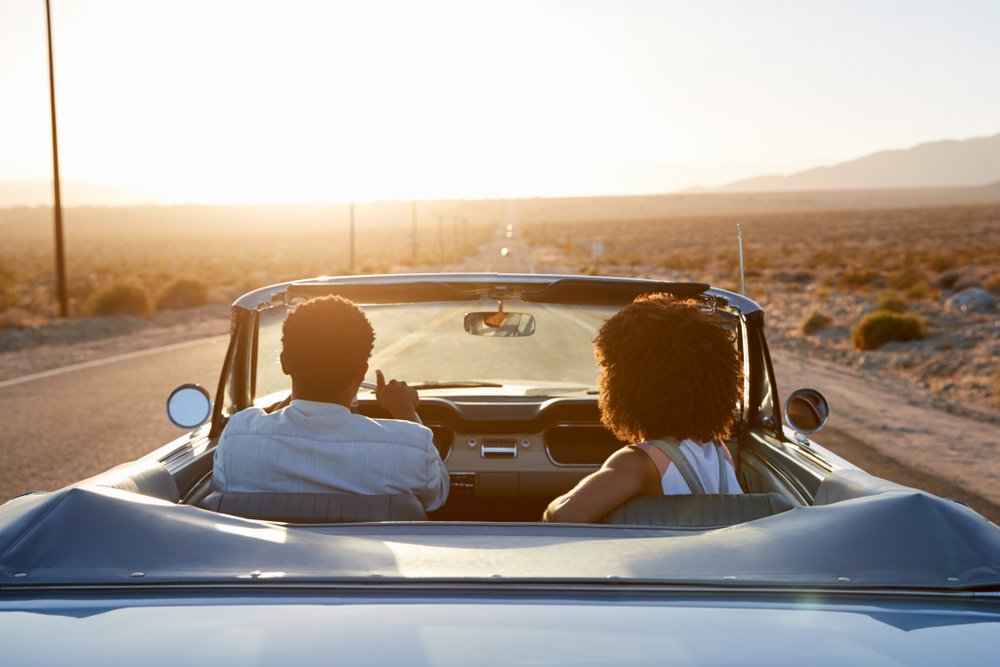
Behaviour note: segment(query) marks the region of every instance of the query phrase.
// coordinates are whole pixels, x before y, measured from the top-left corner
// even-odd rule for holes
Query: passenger
[[[375,336],[369,321],[359,307],[347,299],[329,295],[299,304],[283,323],[281,362],[282,371],[291,377],[291,402],[270,414],[254,407],[232,415],[219,441],[214,461],[213,489],[224,492],[341,492],[368,495],[407,493],[416,497],[429,512],[444,504],[449,490],[449,476],[432,439],[432,431],[419,423],[417,391],[394,379],[386,383],[382,371],[377,371],[376,400],[394,419],[372,419],[351,412],[350,407],[367,372]]]
[[[599,404],[602,422],[622,441],[631,443],[612,454],[599,470],[583,479],[572,490],[552,501],[544,513],[543,521],[588,523],[597,521],[632,497],[696,493],[741,493],[730,452],[721,442],[730,436],[742,387],[742,375],[738,353],[719,316],[700,309],[694,302],[677,300],[659,293],[638,298],[604,323],[593,342],[599,369]]]

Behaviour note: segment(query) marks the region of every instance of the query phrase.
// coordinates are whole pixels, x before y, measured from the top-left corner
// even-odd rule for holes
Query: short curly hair
[[[679,301],[664,293],[641,296],[606,321],[594,340],[595,354],[600,368],[599,401],[602,422],[622,441],[632,443],[664,437],[704,442],[729,438],[735,421],[735,409],[742,393],[742,371],[739,356],[730,334],[717,314],[704,311],[694,301]]]
[[[296,381],[310,388],[345,388],[363,376],[374,345],[375,333],[363,311],[350,300],[337,296],[323,296],[301,303],[285,319],[282,330],[282,346],[285,371]]]

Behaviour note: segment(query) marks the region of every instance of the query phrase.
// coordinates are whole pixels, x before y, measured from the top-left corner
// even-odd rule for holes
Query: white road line
[[[188,341],[111,356],[71,365],[16,378],[0,381],[0,388],[3,388],[59,375],[65,373],[104,365],[141,357],[204,344],[228,340],[228,335],[216,336]]]

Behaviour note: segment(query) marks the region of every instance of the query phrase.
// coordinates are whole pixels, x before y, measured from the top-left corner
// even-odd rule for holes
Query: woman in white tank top
[[[623,442],[635,443],[618,449],[598,471],[586,477],[570,491],[552,501],[543,516],[544,521],[595,522],[634,496],[694,493],[741,493],[730,453],[722,442],[731,435],[742,386],[741,360],[720,315],[704,311],[694,302],[676,300],[667,294],[644,295],[605,322],[594,341],[595,353],[600,368],[599,400],[602,422]]]
[[[663,495],[672,495],[694,493],[741,493],[731,455],[727,447],[720,443],[698,443],[688,438],[679,443],[675,441],[659,440],[638,443],[634,446],[650,458],[657,467]]]

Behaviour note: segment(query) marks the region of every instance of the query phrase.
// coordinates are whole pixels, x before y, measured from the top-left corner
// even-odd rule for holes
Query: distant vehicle
[[[603,277],[494,274],[426,274],[312,278],[248,292],[233,304],[231,337],[214,402],[197,386],[183,386],[168,401],[171,418],[193,430],[144,457],[54,492],[28,494],[0,506],[0,642],[4,664],[214,664],[597,665],[684,663],[797,665],[892,664],[994,665],[1000,640],[1000,529],[964,505],[871,476],[809,439],[826,423],[830,410],[820,393],[804,389],[780,403],[760,306],[744,296],[700,284]],[[295,304],[326,293],[344,295],[362,306],[379,335],[371,370],[384,365],[422,391],[419,412],[451,474],[449,502],[428,516],[419,508],[377,497],[336,494],[217,494],[210,491],[214,449],[229,417],[250,405],[272,410],[290,394],[288,379],[277,366],[282,321]],[[540,523],[542,509],[623,446],[600,424],[591,339],[603,321],[637,296],[651,291],[693,299],[722,316],[732,331],[746,379],[737,433],[729,442],[743,494],[635,498],[594,525]],[[355,408],[364,415],[384,416],[365,384]]]

